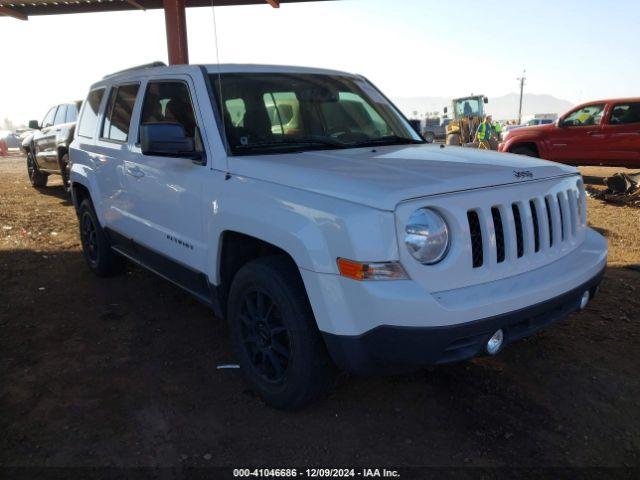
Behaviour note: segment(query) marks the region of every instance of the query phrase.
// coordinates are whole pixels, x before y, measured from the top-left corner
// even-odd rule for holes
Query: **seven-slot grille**
[[[511,203],[491,206],[490,215],[484,215],[478,208],[467,211],[469,227],[473,268],[479,268],[488,263],[488,248],[495,248],[495,263],[502,263],[509,257],[507,252],[513,252],[513,261],[530,254],[534,255],[548,249],[559,248],[565,242],[576,236],[582,220],[582,208],[578,190],[570,189],[558,193]],[[492,231],[495,236],[495,245],[486,237]]]

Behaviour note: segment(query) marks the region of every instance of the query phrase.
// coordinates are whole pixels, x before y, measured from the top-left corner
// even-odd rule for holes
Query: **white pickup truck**
[[[228,323],[242,373],[268,404],[280,408],[299,408],[329,391],[339,369],[357,373],[393,372],[498,353],[502,347],[584,307],[596,292],[606,264],[607,246],[603,237],[587,227],[585,194],[581,177],[574,168],[532,158],[424,143],[395,106],[363,76],[309,68],[245,65],[191,66],[144,66],[110,75],[90,87],[70,149],[72,194],[78,214],[83,251],[90,268],[98,275],[111,275],[121,270],[123,257],[136,262],[193,294]]]

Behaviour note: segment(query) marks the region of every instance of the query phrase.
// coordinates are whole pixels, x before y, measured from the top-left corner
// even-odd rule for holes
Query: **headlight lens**
[[[449,233],[447,225],[444,219],[440,214],[433,210],[428,208],[421,208],[413,213],[410,217],[405,229],[405,235],[404,242],[412,256],[417,260],[424,264],[434,264],[439,262],[446,256],[449,246]]]

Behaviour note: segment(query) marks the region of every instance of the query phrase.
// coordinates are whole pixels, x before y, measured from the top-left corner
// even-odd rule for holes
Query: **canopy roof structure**
[[[0,0],[0,16],[7,16],[26,20],[26,17],[36,15],[48,15],[133,10],[160,9],[164,8],[163,0]],[[231,6],[261,4],[269,4],[276,9],[281,4],[306,2],[323,0],[212,0],[185,0],[185,7],[194,7],[217,6]]]
[[[186,29],[185,7],[231,6],[268,4],[275,8],[279,8],[281,4],[288,4],[327,0],[0,0],[0,17],[10,17],[21,20],[27,20],[29,16],[40,15],[48,15],[133,10],[164,9],[165,14],[169,59],[170,64],[181,64],[188,63],[188,49]]]

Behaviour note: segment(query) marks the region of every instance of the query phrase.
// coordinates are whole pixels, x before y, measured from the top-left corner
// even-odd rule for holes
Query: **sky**
[[[574,103],[608,97],[640,96],[640,0],[595,1],[591,0],[459,0],[455,2],[436,0],[343,0],[339,1],[283,5],[278,10],[266,5],[216,8],[219,58],[222,63],[267,63],[332,68],[365,75],[391,98],[429,96],[453,97],[476,93],[499,96],[518,90],[517,78],[526,67],[526,92],[552,95]],[[42,118],[50,106],[60,102],[84,98],[90,85],[104,75],[134,65],[167,58],[163,11],[152,10],[51,16],[33,16],[26,22],[0,16],[0,125],[5,117],[17,123]],[[193,8],[186,10],[191,63],[216,63],[212,8]]]

